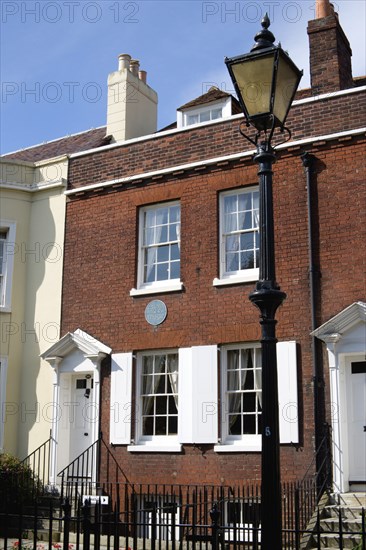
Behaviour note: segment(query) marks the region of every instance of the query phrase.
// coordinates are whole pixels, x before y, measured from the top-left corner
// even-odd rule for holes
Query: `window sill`
[[[145,288],[137,289],[134,288],[130,290],[130,296],[134,297],[137,296],[141,296],[153,294],[157,294],[171,292],[175,292],[183,290],[184,287],[182,281],[177,283],[171,284],[168,283],[164,285],[158,286],[154,286]]]
[[[251,272],[250,274],[246,275],[235,276],[223,278],[222,279],[216,278],[213,281],[213,286],[219,287],[220,286],[224,286],[254,282],[258,281],[259,277],[259,270],[255,270],[255,272]]]
[[[0,306],[0,312],[3,313],[11,313],[11,311],[12,311],[10,306]]]
[[[214,448],[214,452],[220,453],[237,452],[261,452],[261,444],[253,444],[251,445],[242,443],[238,444],[230,443],[229,444],[215,445]]]
[[[163,453],[167,452],[172,453],[177,452],[175,453],[181,452],[182,448],[182,444],[178,443],[156,444],[146,444],[142,443],[142,444],[129,445],[126,449],[130,452],[146,452]]]

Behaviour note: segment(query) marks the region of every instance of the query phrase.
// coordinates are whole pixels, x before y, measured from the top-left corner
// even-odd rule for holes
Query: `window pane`
[[[226,242],[226,249],[228,252],[237,251],[239,250],[239,235],[235,235],[227,237]]]
[[[254,233],[245,233],[240,236],[240,246],[241,250],[245,251],[251,249],[249,250],[253,250],[254,244]]]
[[[240,269],[242,270],[254,268],[254,255],[253,251],[249,251],[241,253],[240,258]]]
[[[167,435],[167,420],[166,416],[157,416],[155,420],[155,435]]]
[[[251,229],[252,227],[252,212],[251,211],[247,212],[239,213],[239,229]]]
[[[253,415],[244,415],[243,418],[244,424],[243,429],[244,427],[244,434],[255,434],[256,432],[256,417]]]
[[[165,246],[161,246],[158,248],[157,255],[157,261],[160,262],[165,262],[169,260],[169,246],[167,245]]]
[[[158,225],[167,224],[168,222],[168,213],[169,209],[166,207],[162,207],[164,208],[158,208],[156,211],[156,224]]]
[[[210,121],[210,111],[208,110],[201,113],[200,114],[200,122]]]
[[[170,223],[179,222],[180,220],[180,207],[178,206],[173,206],[171,207],[170,208]]]
[[[170,279],[179,279],[180,277],[180,262],[178,261],[176,261],[171,263],[171,268]]]
[[[159,281],[165,280],[169,279],[169,264],[167,263],[161,263],[163,264],[158,264],[157,267],[156,280]]]
[[[153,228],[148,228],[145,230],[144,237],[144,245],[146,246],[150,245],[155,244],[155,232]]]
[[[144,417],[143,422],[143,435],[153,435],[153,422],[154,418],[152,417]]]
[[[178,432],[177,425],[178,427],[178,420],[177,416],[172,416],[168,418],[169,424],[169,428],[168,435],[176,435]]]
[[[212,120],[214,120],[222,117],[222,109],[220,108],[216,109],[213,109],[211,112],[211,116]]]
[[[188,115],[187,120],[187,125],[195,124],[199,122],[198,117],[198,115]]]
[[[237,195],[228,195],[230,196],[225,196],[224,201],[224,211],[227,215],[227,213],[232,213],[237,211]]]
[[[156,231],[156,237],[155,235],[156,242],[157,244],[162,243],[166,243],[168,240],[168,226],[164,225],[162,226],[157,226]]]
[[[179,246],[176,244],[172,245],[171,244],[170,252],[171,256],[171,260],[179,260],[180,256],[180,253]]]
[[[226,271],[230,272],[234,271],[238,271],[239,267],[239,254],[237,253],[228,253],[227,256],[226,267]]]
[[[251,210],[252,206],[252,194],[250,193],[240,193],[238,197],[239,207],[239,211],[246,211]]]

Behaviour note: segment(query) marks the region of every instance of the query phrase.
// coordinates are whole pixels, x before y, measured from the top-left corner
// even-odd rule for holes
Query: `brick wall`
[[[240,134],[238,130],[240,118],[216,124],[143,141],[101,151],[81,157],[71,158],[69,168],[69,188],[74,189],[84,186],[179,165],[241,152],[253,148]],[[366,118],[366,94],[361,91],[350,95],[327,98],[321,101],[297,105],[291,109],[287,125],[291,128],[293,140],[340,132],[364,126]]]
[[[247,297],[254,285],[250,283],[218,288],[211,283],[218,274],[218,194],[221,190],[257,184],[256,166],[249,159],[224,166],[212,166],[198,173],[193,171],[118,188],[72,197],[67,205],[62,333],[81,327],[117,352],[251,341],[257,341],[260,335],[258,313]],[[356,137],[345,141],[336,140],[307,148],[317,158],[314,190],[319,239],[315,246],[322,274],[319,324],[357,300],[365,300],[365,197],[364,138]],[[299,346],[300,448],[281,446],[281,462],[284,480],[300,478],[310,462],[313,451],[313,400],[310,337],[311,326],[308,277],[308,248],[305,175],[298,150],[280,153],[274,169],[274,199],[276,234],[277,280],[289,296],[277,314],[279,340],[296,340]],[[133,482],[198,483],[230,483],[259,480],[260,474],[260,453],[214,453],[212,446],[185,445],[183,454],[128,453],[125,446],[116,447],[114,451],[128,478]],[[177,157],[213,157],[216,153],[208,148],[208,141],[222,153],[228,145],[224,137],[232,136],[230,143],[238,143],[236,123],[229,123],[145,143],[140,143],[71,160],[70,175],[72,187],[124,175],[128,170],[142,171],[162,163],[179,164]],[[176,293],[132,298],[128,293],[136,284],[138,210],[140,206],[178,198],[181,203],[181,276],[185,290]],[[166,321],[155,330],[145,322],[143,311],[152,298],[162,298],[169,309]],[[104,364],[102,376],[102,408],[101,427],[106,440],[109,436],[110,365]],[[333,109],[333,127],[341,129],[342,109]],[[162,156],[153,160],[152,152],[147,159],[142,152],[150,146]],[[303,125],[312,123],[315,104],[308,109]],[[181,141],[191,142],[193,149],[185,151]],[[140,159],[134,169],[132,159]],[[352,105],[353,95],[346,99]]]

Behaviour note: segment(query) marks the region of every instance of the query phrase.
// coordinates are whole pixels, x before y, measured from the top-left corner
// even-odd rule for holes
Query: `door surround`
[[[50,485],[53,486],[57,485],[57,474],[59,470],[58,449],[62,418],[62,414],[66,410],[61,401],[61,375],[65,374],[74,375],[83,375],[89,374],[93,377],[94,383],[94,402],[95,410],[99,412],[100,400],[100,366],[103,359],[111,353],[111,349],[88,334],[80,329],[72,333],[68,333],[64,336],[41,355],[53,368],[53,406],[51,452],[50,463]],[[99,436],[99,414],[96,414],[97,421],[92,423],[92,441],[95,442]]]
[[[351,361],[364,360],[366,352],[366,340],[365,336],[366,324],[366,303],[356,302],[349,306],[311,333],[325,343],[327,351],[330,381],[330,394],[331,402],[330,411],[332,431],[333,479],[334,491],[342,493],[350,490],[349,439],[347,404],[347,385]]]

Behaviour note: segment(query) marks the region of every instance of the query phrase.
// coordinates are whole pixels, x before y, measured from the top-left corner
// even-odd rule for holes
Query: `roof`
[[[219,88],[213,86],[204,94],[185,104],[178,108],[177,110],[182,110],[213,102],[225,98],[232,97],[236,101],[237,101],[232,95],[219,89]]]
[[[93,129],[47,142],[11,153],[3,155],[1,159],[8,160],[17,160],[35,162],[63,155],[70,154],[93,148],[100,147],[110,143],[111,137],[106,135],[106,127],[104,126],[99,128]]]

